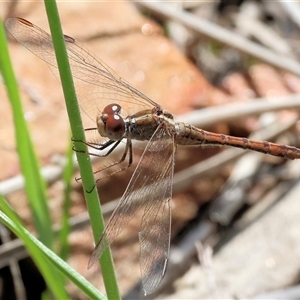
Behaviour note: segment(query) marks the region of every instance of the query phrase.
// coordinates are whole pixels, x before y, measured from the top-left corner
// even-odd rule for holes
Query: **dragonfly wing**
[[[158,158],[153,155],[152,159],[155,164],[155,168],[156,172],[152,175],[155,179],[151,189],[151,194],[146,203],[144,214],[142,219],[141,230],[139,234],[140,246],[140,265],[142,278],[142,282],[145,294],[150,294],[156,289],[164,276],[166,270],[169,253],[171,228],[171,204],[174,166],[175,148],[173,139],[169,139],[166,146],[166,140],[160,140],[159,143],[163,143],[163,149]]]
[[[71,37],[65,36],[66,46],[73,77],[81,83],[76,82],[76,91],[79,97],[79,103],[83,112],[95,123],[96,115],[103,110],[104,107],[112,102],[118,103],[132,113],[146,108],[153,107],[158,105],[142,93],[123,80],[110,68],[103,62],[92,55]],[[11,18],[6,21],[6,27],[13,36],[30,51],[48,64],[55,75],[59,78],[56,59],[52,41],[51,35],[41,29],[30,22],[20,18]]]
[[[164,139],[164,143],[162,143],[162,137],[166,135],[165,131],[162,128],[158,127],[146,147],[129,183],[121,199],[113,213],[103,233],[92,254],[89,264],[89,268],[94,264],[113,241],[124,229],[137,212],[140,209],[149,201],[151,201],[154,194],[154,188],[160,188],[156,193],[158,198],[161,191],[161,185],[156,182],[162,178],[159,172],[164,172],[160,154],[168,152],[169,157],[172,156],[172,151],[166,151],[165,143],[169,143],[171,145],[167,148],[172,150],[173,144],[173,139]],[[165,162],[170,161],[166,158],[164,158]],[[159,154],[156,152],[162,149]]]

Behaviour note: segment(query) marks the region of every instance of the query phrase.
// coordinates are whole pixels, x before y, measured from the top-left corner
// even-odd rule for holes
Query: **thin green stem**
[[[47,204],[48,202],[46,195],[46,185],[40,174],[39,166],[30,137],[27,125],[24,119],[24,114],[19,93],[17,82],[13,71],[6,40],[4,29],[0,19],[0,68],[7,91],[8,96],[11,103],[14,121],[16,135],[17,147],[20,163],[25,182],[25,188],[31,209],[36,230],[41,241],[50,249],[52,248],[54,236],[52,229],[49,209]],[[60,275],[55,267],[37,254],[36,257],[36,262],[52,293],[58,298],[62,298],[69,299],[63,284],[59,279]],[[15,217],[15,224],[19,224],[19,219]],[[18,226],[23,228],[22,225]]]
[[[92,284],[91,284],[47,247],[35,238],[32,234],[27,231],[11,207],[7,203],[4,198],[0,196],[0,221],[4,224],[22,240],[31,256],[43,274],[47,274],[51,275],[51,271],[54,267],[58,270],[76,285],[84,293],[91,299],[106,299],[104,295],[100,294]],[[67,294],[62,285],[60,285],[59,278],[53,275],[45,277],[47,284],[51,287],[51,291],[54,292],[55,299],[69,299]]]
[[[45,2],[48,18],[58,65],[69,118],[71,128],[74,139],[83,141],[85,138],[81,119],[72,77],[66,51],[58,12],[55,0],[49,0]],[[94,185],[94,177],[88,154],[77,153],[77,158],[84,188],[86,201],[95,240],[98,240],[104,228],[104,222],[96,187],[91,190]],[[102,255],[100,260],[104,282],[108,298],[111,299],[120,299],[119,291],[117,285],[111,254],[109,250]],[[82,142],[75,145],[78,150],[83,152],[87,150],[85,145]]]
[[[8,50],[4,29],[1,21],[0,30],[0,68],[12,108],[15,131],[16,140],[21,169],[25,180],[25,188],[32,214],[35,226],[41,241],[50,248],[52,249],[54,237],[51,225],[51,221],[49,209],[47,204],[48,200],[46,196],[46,186],[42,177],[41,177],[39,164],[34,150],[26,122],[24,118],[24,112],[22,107],[22,103],[20,98],[18,86],[12,66]]]

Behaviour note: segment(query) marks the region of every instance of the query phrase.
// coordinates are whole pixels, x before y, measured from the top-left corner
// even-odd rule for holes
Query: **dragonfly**
[[[97,140],[83,142],[88,146],[96,150],[103,150],[107,152],[103,155],[90,153],[94,155],[107,156],[115,150],[122,140],[126,144],[121,158],[112,165],[117,166],[127,159],[128,161],[125,167],[118,169],[111,174],[124,170],[133,163],[133,141],[145,141],[146,145],[127,187],[94,249],[89,262],[88,267],[92,266],[140,210],[144,209],[138,235],[140,247],[140,268],[143,288],[146,295],[155,291],[163,278],[167,268],[170,246],[171,220],[171,205],[174,168],[177,145],[190,146],[216,145],[223,146],[230,146],[294,160],[300,158],[300,149],[295,147],[266,141],[261,141],[215,133],[203,130],[182,122],[176,122],[172,114],[155,102],[116,75],[106,64],[92,55],[71,37],[64,35],[65,43],[79,101],[81,112],[87,116],[93,126],[86,128],[86,132],[96,131]],[[30,51],[46,62],[57,76],[57,65],[51,35],[25,19],[19,18],[11,18],[6,21],[7,30]]]

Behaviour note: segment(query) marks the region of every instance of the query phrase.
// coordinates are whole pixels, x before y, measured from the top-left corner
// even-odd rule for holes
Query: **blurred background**
[[[210,131],[244,137],[252,137],[300,147],[298,116],[300,104],[299,24],[300,16],[300,4],[296,2],[240,1],[191,2],[158,1],[154,3],[140,2],[68,2],[58,3],[64,33],[75,38],[87,49],[106,63],[123,79],[174,114],[176,118]],[[176,157],[172,211],[172,239],[169,266],[165,277],[157,292],[146,297],[163,299],[256,298],[300,298],[299,276],[300,258],[299,180],[300,172],[299,162],[233,149],[219,148],[179,148]],[[58,81],[45,64],[17,42],[8,34],[11,56],[20,87],[26,118],[44,175],[48,184],[47,191],[54,229],[59,226],[64,198],[62,176],[66,153],[71,137],[61,88]],[[0,159],[1,163],[0,190],[31,232],[35,232],[32,217],[23,188],[10,105],[6,95],[5,85],[0,83]],[[45,286],[42,278],[20,243],[2,226],[0,230],[1,299],[38,299]],[[72,179],[71,205],[70,210],[72,230],[68,238],[71,250],[67,263],[104,292],[100,271],[95,267],[87,271],[87,264],[93,249],[93,240],[81,184]],[[141,219],[137,216],[112,246],[118,280],[122,294],[126,299],[143,299],[140,283],[138,233]],[[49,33],[43,2],[2,2],[0,11],[3,22],[9,17],[23,17]],[[107,219],[127,186],[134,167],[130,170],[104,179],[97,186]],[[71,283],[67,287],[71,299],[86,299]],[[95,171],[103,166],[103,159],[94,162]],[[17,262],[12,269],[11,260]],[[74,178],[80,174],[75,170]]]

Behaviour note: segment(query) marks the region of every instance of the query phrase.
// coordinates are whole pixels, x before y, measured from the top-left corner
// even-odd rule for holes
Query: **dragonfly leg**
[[[91,142],[87,142],[79,140],[72,140],[75,142],[80,142],[91,148],[95,149],[100,151],[105,149],[111,145],[114,144],[105,154],[99,154],[87,151],[82,151],[75,148],[75,146],[72,147],[73,150],[80,153],[85,153],[93,156],[104,157],[105,157],[112,153],[122,140],[114,141],[110,140],[103,144],[99,144]]]
[[[105,176],[102,176],[96,179],[95,185],[99,180],[112,175],[120,172],[126,169],[132,164],[133,160],[132,147],[132,143],[130,139],[127,139],[126,146],[122,155],[120,159],[117,161],[99,170],[94,171],[94,174],[100,173],[111,168],[120,164],[125,161],[126,157],[129,152],[129,157],[128,162],[124,167],[120,168]],[[112,141],[110,140],[104,144],[103,145],[104,149],[105,148],[114,143],[113,147],[109,149],[106,153],[102,155],[83,151],[79,151],[75,148],[74,150],[81,153],[85,153],[90,155],[102,157],[105,157],[112,153],[115,148],[119,145],[122,140],[116,141]],[[90,146],[90,143],[82,141],[78,141],[88,145],[86,146]],[[74,179],[77,181],[80,181],[82,177],[78,177]],[[93,186],[93,188],[90,192],[95,188]]]
[[[128,153],[129,155],[128,162],[125,166],[114,171],[108,175],[101,177],[96,180],[96,183],[101,179],[115,174],[123,171],[128,168],[132,164],[133,160],[132,147],[132,143],[130,139],[127,139],[126,146],[124,150],[123,154],[119,161],[117,161],[102,169],[94,172],[94,174],[101,172],[118,165],[125,161]]]

